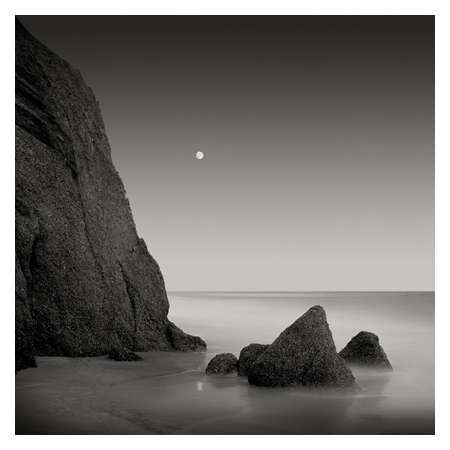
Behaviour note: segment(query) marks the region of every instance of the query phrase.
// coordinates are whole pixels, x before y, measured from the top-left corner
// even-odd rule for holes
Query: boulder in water
[[[380,345],[378,336],[373,333],[365,331],[361,331],[357,335],[353,337],[345,347],[339,354],[347,363],[351,364],[374,367],[382,369],[392,370],[392,367],[381,345]]]
[[[252,343],[242,349],[240,353],[238,365],[238,374],[241,376],[247,376],[249,368],[253,365],[256,360],[261,354],[263,352],[270,346],[268,345],[260,344],[256,343]]]
[[[227,374],[237,372],[238,361],[235,355],[231,353],[221,353],[212,358],[208,365],[206,369],[206,374]]]
[[[279,337],[261,354],[249,369],[248,376],[249,383],[260,386],[283,386],[296,385],[334,387],[348,387],[355,386],[355,380],[351,371],[345,364],[344,360],[337,354],[334,342],[327,321],[324,309],[320,306],[314,306],[281,333]]]

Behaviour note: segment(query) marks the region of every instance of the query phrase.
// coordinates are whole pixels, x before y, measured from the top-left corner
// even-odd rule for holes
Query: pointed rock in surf
[[[208,364],[206,370],[206,374],[227,374],[237,372],[238,361],[235,355],[231,353],[221,353],[212,358]]]
[[[257,359],[269,346],[262,344],[252,343],[242,349],[239,356],[238,369],[238,374],[241,376],[247,376],[249,369],[254,363]]]
[[[348,387],[355,386],[355,380],[350,369],[346,367],[344,360],[337,354],[334,342],[326,318],[325,310],[320,306],[314,306],[281,333],[279,337],[261,354],[249,369],[248,378],[249,383],[260,386],[283,386],[296,385],[334,387]]]
[[[349,341],[349,342],[339,354],[347,363],[363,366],[368,366],[381,369],[392,370],[392,367],[381,345],[380,345],[378,336],[373,333],[365,331],[361,331]]]

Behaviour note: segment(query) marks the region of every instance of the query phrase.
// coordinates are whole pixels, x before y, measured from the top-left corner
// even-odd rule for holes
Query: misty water
[[[169,317],[186,331],[203,337],[208,343],[208,352],[188,354],[169,352],[140,353],[144,361],[127,363],[111,361],[105,357],[89,358],[38,358],[39,368],[26,370],[16,376],[16,433],[103,434],[139,434],[154,433],[201,434],[434,434],[434,293],[216,293],[171,293]],[[219,376],[206,376],[203,371],[211,357],[220,352],[233,352],[238,356],[240,349],[251,342],[270,343],[289,325],[310,307],[317,304],[324,306],[338,351],[360,330],[372,331],[377,334],[394,368],[391,372],[352,368],[361,390],[356,392],[310,389],[300,387],[278,388],[262,388],[249,385],[246,379],[235,375]]]

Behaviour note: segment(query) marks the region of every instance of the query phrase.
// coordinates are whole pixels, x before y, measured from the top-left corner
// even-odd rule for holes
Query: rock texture
[[[270,346],[256,343],[252,343],[242,349],[239,356],[238,369],[238,374],[241,376],[247,376],[250,368],[255,362],[260,355]]]
[[[169,340],[172,346],[175,350],[184,352],[197,351],[206,351],[207,346],[204,340],[197,336],[193,336],[188,334],[184,332],[178,327],[173,323],[169,321],[168,326],[168,332]]]
[[[110,351],[109,355],[108,355],[110,359],[112,359],[116,361],[141,361],[142,359],[140,356],[135,353],[125,349],[119,349],[115,348]]]
[[[227,374],[237,372],[238,361],[236,357],[231,353],[222,353],[217,355],[213,358],[211,360],[208,364],[206,370],[206,374]]]
[[[60,355],[73,356],[106,354],[113,345],[140,351],[174,349],[174,343],[182,350],[199,348],[198,340],[177,332],[175,340],[173,329],[167,318],[169,306],[162,275],[156,262],[149,253],[143,240],[138,237],[122,182],[112,163],[111,154],[98,102],[78,71],[48,49],[16,22],[16,353],[17,369],[34,366],[33,355]]]
[[[351,387],[355,382],[352,372],[346,366],[343,359],[337,354],[331,332],[328,325],[324,309],[320,306],[314,306],[285,330],[280,335],[258,358],[249,369],[248,378],[249,383],[260,386],[286,386],[299,384],[309,386]]]
[[[357,335],[353,337],[345,347],[339,354],[347,363],[351,364],[375,367],[383,369],[392,370],[392,367],[381,345],[380,345],[378,336],[373,333],[365,331],[361,331]]]

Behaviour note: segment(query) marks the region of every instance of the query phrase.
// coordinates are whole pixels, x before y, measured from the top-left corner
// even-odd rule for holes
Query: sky
[[[139,233],[162,269],[168,290],[434,290],[434,16],[215,16],[27,16],[20,19],[35,36],[78,69],[100,102],[115,165],[124,183]],[[195,160],[197,150],[205,153],[204,160]]]

